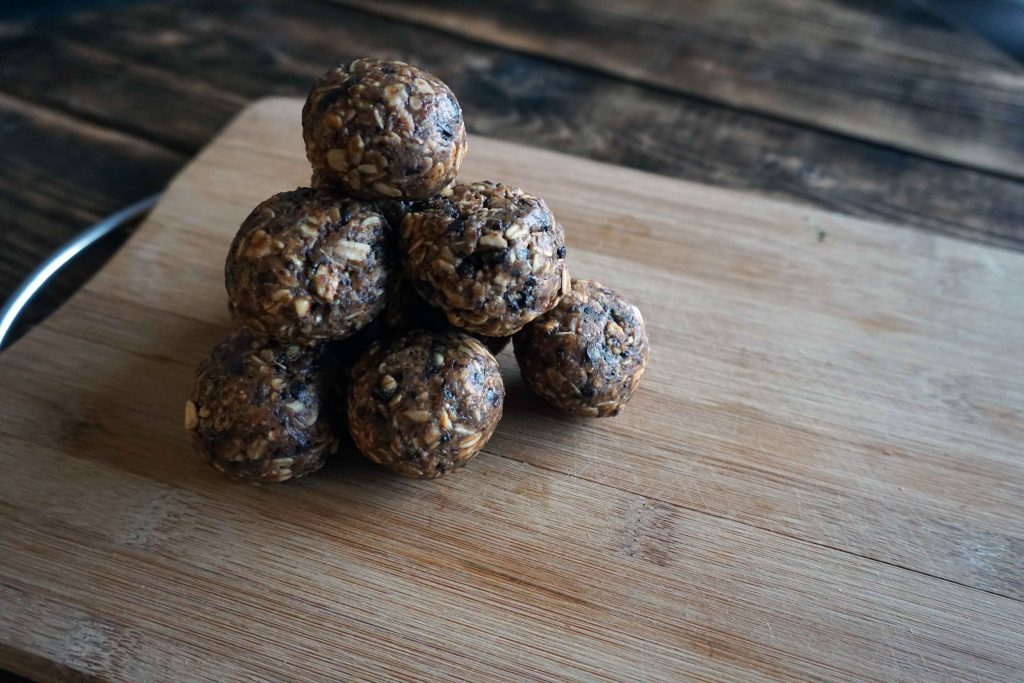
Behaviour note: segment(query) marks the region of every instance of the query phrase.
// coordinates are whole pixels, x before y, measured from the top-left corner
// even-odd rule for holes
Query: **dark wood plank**
[[[90,124],[0,94],[0,144],[5,156],[0,168],[0,214],[5,221],[0,233],[0,300],[4,300],[31,270],[62,244],[97,219],[162,188],[169,176],[187,159],[151,143]],[[86,278],[103,264],[119,243],[115,236],[101,247],[87,252],[41,294],[24,316],[26,326],[40,319],[69,297]]]
[[[441,0],[427,4],[413,0],[337,0],[388,17],[442,28],[466,37],[557,59],[680,92],[877,142],[937,158],[1024,178],[1024,68],[975,37],[958,33],[926,16],[911,0],[716,0],[639,0],[578,0],[574,2]]]
[[[862,217],[893,221],[1009,247],[1024,248],[1024,186],[1019,182],[832,135],[520,54],[465,41],[438,31],[399,23],[320,2],[280,3],[232,0],[215,5],[189,0],[171,5],[145,3],[109,12],[87,13],[50,26],[46,31],[26,29],[0,41],[0,53],[9,55],[3,83],[19,95],[195,150],[230,116],[233,103],[268,94],[303,94],[312,78],[328,64],[369,54],[400,57],[439,73],[453,85],[464,105],[471,131],[702,182],[757,191]],[[74,73],[74,97],[35,78],[35,74]]]
[[[249,98],[225,89],[213,87],[191,75],[151,67],[142,61],[128,60],[97,47],[107,42],[98,37],[95,41],[77,43],[60,39],[61,33],[44,26],[31,31],[26,25],[19,34],[0,44],[0,53],[6,56],[0,70],[0,87],[9,93],[55,109],[72,111],[76,117],[145,137],[169,148],[192,154],[230,118],[248,102]],[[150,37],[151,45],[167,47],[158,33]]]

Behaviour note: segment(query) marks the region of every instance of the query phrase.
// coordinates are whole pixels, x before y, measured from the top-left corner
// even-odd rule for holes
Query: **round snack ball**
[[[402,221],[399,237],[406,275],[427,302],[445,313],[451,324],[466,331],[497,337],[512,335],[529,322],[552,308],[569,285],[563,229],[553,216],[544,201],[517,188],[498,183],[480,182],[453,186],[449,194],[414,205]]]
[[[458,332],[459,330],[450,324],[442,312],[428,304],[415,290],[404,276],[397,276],[390,281],[387,301],[384,311],[378,319],[391,332],[399,333],[417,329]],[[511,336],[493,337],[473,333],[469,333],[483,344],[496,357],[511,341]]]
[[[316,81],[303,108],[302,121],[307,158],[322,181],[360,198],[424,199],[438,193],[455,178],[466,151],[466,134],[460,104],[446,83],[426,72],[399,61],[361,59],[328,71]]]
[[[185,426],[197,451],[220,472],[233,480],[256,482],[277,482],[304,475],[321,467],[327,454],[335,451],[338,441],[331,427],[331,411],[324,401],[325,390],[320,372],[320,348],[268,341],[242,328],[216,346],[199,367],[191,396],[185,405]]]
[[[460,467],[479,452],[490,438],[502,414],[504,387],[498,364],[492,355],[474,338],[460,333],[418,331],[404,335],[385,344],[375,343],[353,369],[347,404],[349,429],[358,449],[369,458],[399,474],[417,478],[434,478]]]
[[[371,203],[343,198],[323,189],[302,188],[278,194],[258,205],[242,224],[230,248],[225,267],[225,280],[232,311],[239,322],[273,338],[302,342],[349,337],[370,322],[384,308],[388,278],[393,267],[386,220]]]
[[[602,417],[616,415],[633,394],[645,370],[649,354],[649,343],[643,320],[637,308],[615,292],[589,280],[573,280],[571,289],[550,312],[528,325],[513,338],[515,354],[525,383],[537,394],[559,409],[574,415]]]

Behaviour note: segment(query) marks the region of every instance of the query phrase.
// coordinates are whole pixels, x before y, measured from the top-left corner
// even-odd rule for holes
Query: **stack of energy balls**
[[[311,186],[277,194],[258,205],[243,222],[226,256],[225,277],[231,312],[239,327],[199,365],[193,393],[185,406],[185,424],[199,453],[231,479],[258,482],[282,481],[317,470],[338,447],[346,428],[361,454],[401,475],[431,479],[462,466],[485,446],[501,417],[505,391],[496,355],[511,339],[525,384],[554,407],[576,416],[614,416],[635,391],[648,361],[648,339],[639,310],[616,293],[592,281],[570,279],[563,231],[543,199],[495,181],[453,185],[466,150],[466,132],[459,103],[448,86],[433,75],[401,62],[362,59],[326,72],[315,84],[301,113],[306,152],[313,169]]]

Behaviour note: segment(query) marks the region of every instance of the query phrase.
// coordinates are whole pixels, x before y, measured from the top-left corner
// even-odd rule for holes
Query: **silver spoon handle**
[[[23,309],[48,280],[80,252],[105,235],[149,211],[159,199],[160,194],[155,194],[134,203],[106,217],[83,231],[52,254],[25,279],[6,302],[0,314],[0,350],[4,347],[8,335],[18,317]]]

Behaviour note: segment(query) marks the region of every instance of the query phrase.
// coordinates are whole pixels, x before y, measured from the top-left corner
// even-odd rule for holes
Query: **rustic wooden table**
[[[1020,250],[1024,242],[1024,68],[974,36],[958,32],[909,0],[758,0],[617,2],[597,0],[576,3],[365,0],[107,2],[94,11],[70,11],[87,3],[59,3],[51,12],[10,9],[0,24],[0,211],[0,300],[4,299],[39,261],[88,223],[160,188],[246,103],[269,94],[301,94],[324,65],[368,54],[396,57],[424,66],[452,83],[464,106],[472,132],[721,186],[748,189],[861,217],[876,218]],[[67,298],[120,244],[116,236],[83,257],[27,311],[26,324],[39,320]]]
[[[589,0],[572,3],[367,0],[225,0],[217,3],[185,0],[173,2],[106,2],[89,11],[73,11],[78,3],[54,3],[55,10],[0,11],[0,255],[0,301],[48,254],[92,221],[160,189],[248,102],[265,95],[301,95],[325,65],[367,55],[395,57],[424,66],[450,82],[462,101],[471,132],[712,185],[753,191],[775,198],[1018,251],[1024,248],[1024,68],[980,39],[954,30],[910,0],[693,0],[620,2]],[[951,530],[948,546],[964,553],[914,562],[910,546],[865,553],[838,548],[882,574],[895,567],[1017,610],[1022,596],[1020,540],[1010,519],[1007,533],[961,546]],[[39,321],[60,304],[115,251],[124,236],[115,236],[82,257],[32,305],[25,322]],[[1013,428],[1009,409],[991,418],[1008,435]],[[969,562],[998,544],[982,567]],[[1008,456],[999,466],[1017,467]]]

